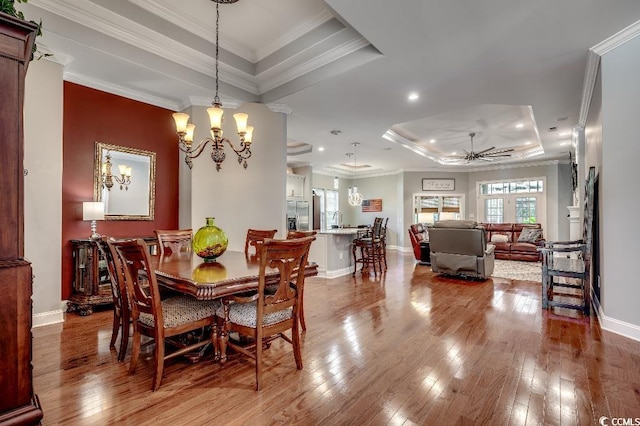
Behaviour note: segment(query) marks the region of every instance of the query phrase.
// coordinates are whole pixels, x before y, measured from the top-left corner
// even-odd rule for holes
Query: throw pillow
[[[525,227],[522,230],[518,239],[518,242],[534,243],[542,238],[542,229],[530,228]]]
[[[494,233],[495,234],[492,234],[490,242],[495,243],[504,243],[509,242],[509,237],[506,235],[502,234],[498,234]]]

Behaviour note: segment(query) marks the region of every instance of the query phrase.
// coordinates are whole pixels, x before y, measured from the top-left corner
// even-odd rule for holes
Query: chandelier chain
[[[216,39],[215,62],[215,91],[214,104],[220,104],[219,94],[219,15],[220,17],[219,10],[219,4],[220,3],[216,2]]]

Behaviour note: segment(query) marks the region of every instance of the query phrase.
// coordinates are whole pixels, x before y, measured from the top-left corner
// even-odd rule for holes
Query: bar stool
[[[358,264],[362,264],[361,271],[371,266],[375,275],[377,275],[378,268],[382,274],[383,263],[386,270],[386,261],[384,253],[385,240],[382,236],[383,222],[383,218],[375,218],[374,223],[371,229],[362,233],[359,232],[357,236],[353,241],[352,246],[352,252],[354,265],[354,269],[352,275],[355,276]],[[359,250],[361,256],[357,256]]]

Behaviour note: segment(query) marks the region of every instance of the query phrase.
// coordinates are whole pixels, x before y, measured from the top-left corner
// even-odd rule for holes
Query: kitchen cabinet
[[[304,192],[305,176],[303,176],[292,174],[287,174],[286,189],[286,197],[304,197]]]

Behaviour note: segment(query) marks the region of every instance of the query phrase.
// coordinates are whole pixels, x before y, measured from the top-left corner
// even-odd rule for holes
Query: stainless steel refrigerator
[[[287,224],[288,230],[293,230],[306,231],[310,230],[309,217],[309,203],[306,201],[287,201]]]

